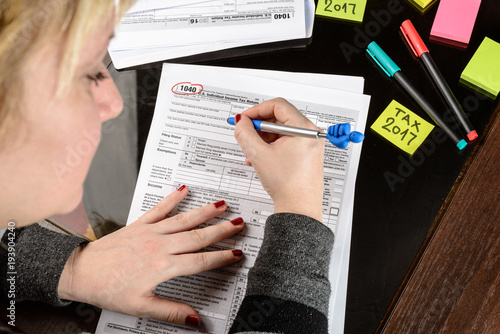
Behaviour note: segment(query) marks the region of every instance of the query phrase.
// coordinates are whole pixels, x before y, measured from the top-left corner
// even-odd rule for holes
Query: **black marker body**
[[[474,129],[450,88],[437,67],[429,53],[426,52],[421,55],[421,59],[430,76],[431,76],[435,84],[443,97],[451,109],[456,118],[463,129],[466,135],[475,130]]]
[[[402,87],[419,105],[433,120],[438,126],[442,128],[456,146],[462,139],[457,136],[452,130],[444,121],[441,117],[434,109],[421,93],[410,83],[402,73],[401,71],[397,71],[393,76],[395,79]]]

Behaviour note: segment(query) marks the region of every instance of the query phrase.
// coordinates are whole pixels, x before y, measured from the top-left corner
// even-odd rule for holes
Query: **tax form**
[[[228,331],[244,296],[248,271],[253,265],[261,245],[266,218],[274,212],[271,199],[262,187],[254,170],[245,164],[245,157],[234,138],[234,127],[227,124],[226,120],[254,105],[278,96],[286,98],[320,128],[325,129],[331,124],[350,123],[354,130],[364,132],[370,97],[362,94],[363,78],[324,75],[207,67],[203,66],[164,64],[154,116],[148,138],[128,221],[132,223],[165,196],[184,183],[190,190],[188,197],[175,208],[173,214],[223,199],[228,203],[228,210],[222,215],[206,223],[215,224],[241,216],[245,222],[245,229],[238,235],[212,246],[208,250],[225,249],[242,249],[245,255],[241,261],[233,265],[192,276],[179,277],[159,285],[154,292],[160,296],[189,304],[199,312],[203,323],[200,332],[220,334]],[[332,288],[329,325],[331,333],[343,332],[348,263],[355,180],[362,145],[349,145],[345,151],[328,144],[325,150],[324,173],[325,185],[322,222],[335,232],[335,241],[330,268],[330,281]],[[133,317],[103,310],[96,333],[192,333],[198,330],[155,320]]]
[[[281,41],[303,39],[312,36],[315,4],[313,0],[251,0],[199,1],[187,1],[181,4],[177,1],[167,2],[156,0],[141,0],[133,6],[123,18],[108,49],[115,66],[119,69],[157,61],[216,51],[230,48]]]
[[[225,1],[221,0],[213,1],[215,0],[167,0],[169,1],[161,0],[137,0],[127,13],[134,13],[156,9],[172,9],[178,7],[190,6],[199,5],[200,7],[213,6],[223,6]]]

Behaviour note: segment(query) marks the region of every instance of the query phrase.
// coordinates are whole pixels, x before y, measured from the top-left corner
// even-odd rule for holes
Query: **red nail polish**
[[[193,327],[199,327],[200,323],[198,318],[194,316],[187,316],[185,323],[187,325]]]
[[[244,221],[243,220],[241,217],[237,217],[239,218],[236,218],[230,221],[233,225],[238,226],[242,224],[243,224]]]
[[[183,185],[177,189],[177,191],[181,191],[185,189],[186,187],[187,186]]]
[[[241,118],[241,114],[237,114],[235,117],[235,123],[238,123],[239,122]]]
[[[216,208],[219,208],[225,205],[227,203],[223,200],[222,200],[220,201],[219,201],[215,203],[214,204]]]
[[[242,250],[234,250],[232,251],[234,256],[239,257],[243,255],[243,254]]]

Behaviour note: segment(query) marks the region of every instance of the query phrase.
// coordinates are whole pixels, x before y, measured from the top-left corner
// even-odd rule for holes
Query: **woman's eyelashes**
[[[98,72],[87,76],[88,79],[95,83],[96,86],[98,86],[100,81],[101,81],[107,78],[107,76],[101,71]]]

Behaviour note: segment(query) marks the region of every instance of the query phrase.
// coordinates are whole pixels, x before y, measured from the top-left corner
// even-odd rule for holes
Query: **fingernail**
[[[200,323],[198,318],[194,316],[187,316],[185,323],[187,325],[193,327],[199,327]]]
[[[235,123],[238,123],[239,122],[241,118],[241,114],[237,114],[235,117]]]
[[[241,217],[237,217],[239,218],[236,218],[230,221],[233,225],[238,226],[242,224],[243,224],[244,221],[243,220]]]
[[[223,200],[222,200],[220,201],[219,201],[215,203],[214,204],[216,208],[219,208],[225,205],[227,203]]]
[[[241,257],[243,254],[242,250],[234,250],[232,251],[234,256],[239,257]]]
[[[185,189],[186,187],[187,186],[183,185],[177,189],[177,191],[181,191]]]

